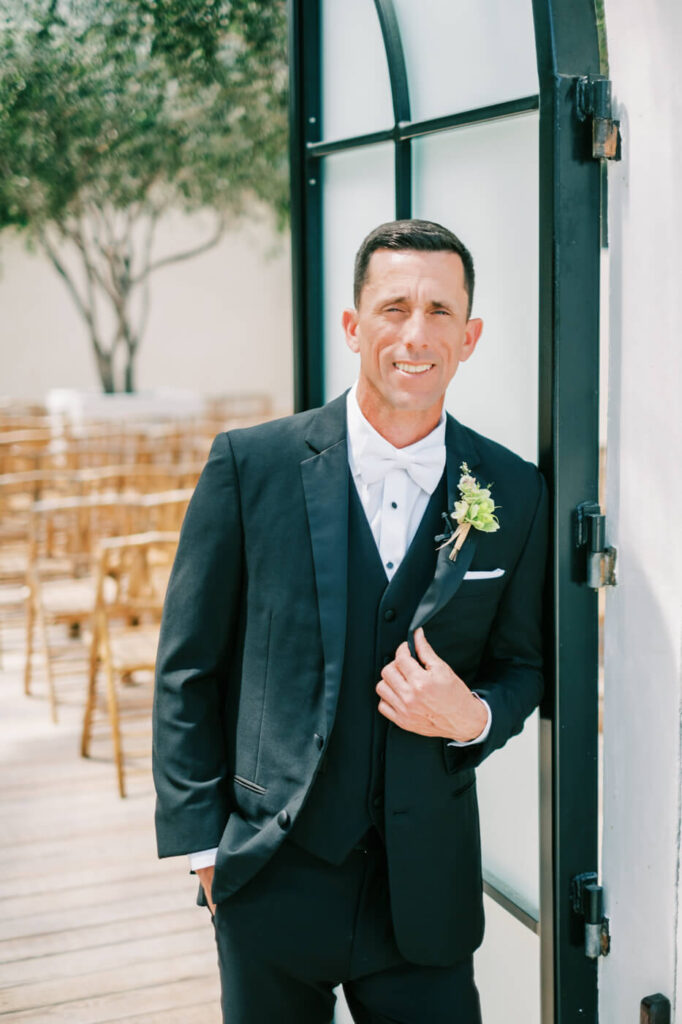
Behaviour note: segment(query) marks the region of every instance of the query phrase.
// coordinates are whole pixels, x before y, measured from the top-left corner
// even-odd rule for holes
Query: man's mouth
[[[402,372],[414,375],[425,373],[432,368],[435,364],[431,363],[418,363],[396,362],[393,365]]]

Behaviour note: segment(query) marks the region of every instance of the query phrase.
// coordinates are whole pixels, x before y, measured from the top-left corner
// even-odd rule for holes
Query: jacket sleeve
[[[223,718],[229,662],[238,636],[243,552],[238,481],[229,435],[220,433],[216,438],[187,511],[165,601],[157,659],[153,717],[153,769],[157,798],[155,821],[159,856],[164,857],[217,847],[230,811],[225,781],[226,763]]]
[[[543,646],[542,611],[548,531],[548,501],[546,485],[538,472],[537,477],[537,495],[533,514],[522,549],[500,603],[486,646],[479,670],[472,687],[489,705],[492,716],[491,728],[485,741],[464,748],[449,747],[446,754],[451,771],[477,767],[487,756],[521,731],[526,718],[539,703],[543,692]]]

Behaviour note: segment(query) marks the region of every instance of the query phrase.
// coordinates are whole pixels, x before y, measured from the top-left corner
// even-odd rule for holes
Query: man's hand
[[[470,742],[478,737],[486,726],[487,714],[485,706],[478,700],[460,677],[434,651],[425,638],[424,631],[420,628],[414,634],[415,648],[419,661],[412,657],[407,643],[400,644],[393,661],[384,667],[376,691],[380,698],[378,709],[384,716],[404,730],[427,736],[437,736],[461,742]]]
[[[215,869],[213,865],[208,867],[198,868],[196,871],[204,891],[211,914],[215,915],[215,905],[212,900],[211,890]]]

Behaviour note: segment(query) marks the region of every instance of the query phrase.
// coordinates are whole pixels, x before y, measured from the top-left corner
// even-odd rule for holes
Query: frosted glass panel
[[[325,158],[324,225],[325,339],[325,395],[328,400],[338,395],[356,379],[359,366],[358,357],[348,349],[341,325],[342,310],[353,305],[353,266],[355,254],[365,236],[376,226],[394,217],[394,146],[389,143],[349,151]]]
[[[484,319],[483,335],[472,358],[460,367],[447,395],[447,409],[466,424],[533,461],[537,460],[538,364],[538,205],[537,114],[533,113],[475,127],[454,130],[416,140],[413,144],[415,159],[414,215],[441,222],[458,234],[474,255],[476,279],[473,314]]]
[[[443,133],[415,141],[415,215],[439,221],[454,230],[471,250],[477,267],[473,314],[484,319],[483,335],[472,358],[460,367],[447,395],[446,408],[465,424],[502,443],[533,461],[537,461],[538,373],[538,216],[537,115],[533,113],[486,125]],[[522,734],[483,765],[479,773],[484,869],[517,897],[523,907],[536,916],[539,900],[538,778],[537,717],[532,718]]]
[[[539,919],[539,775],[538,752],[538,712],[527,721],[521,735],[513,739],[501,750],[497,751],[481,765],[477,772],[482,842],[483,866],[485,878],[534,917]]]
[[[401,0],[395,0],[408,73],[412,119],[418,120],[471,109],[538,93],[534,31],[531,0]]]
[[[482,1020],[487,1024],[540,1024],[541,1015],[540,986],[540,941],[537,936],[485,896],[486,929],[483,944],[475,956],[475,977],[481,999]]]
[[[391,128],[394,123],[394,119],[387,62],[378,18],[373,0],[322,0],[323,93],[323,137],[327,139],[344,137]]]

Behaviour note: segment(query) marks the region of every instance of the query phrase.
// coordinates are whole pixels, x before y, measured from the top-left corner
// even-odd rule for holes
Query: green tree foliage
[[[0,229],[17,228],[45,252],[64,281],[87,326],[104,390],[114,392],[121,349],[125,353],[122,386],[133,391],[135,359],[148,316],[150,275],[161,266],[194,256],[217,243],[230,223],[256,201],[269,205],[282,227],[287,217],[286,14],[283,0],[0,0]],[[205,240],[193,249],[155,258],[154,235],[165,213],[177,210],[212,210],[213,226]]]

